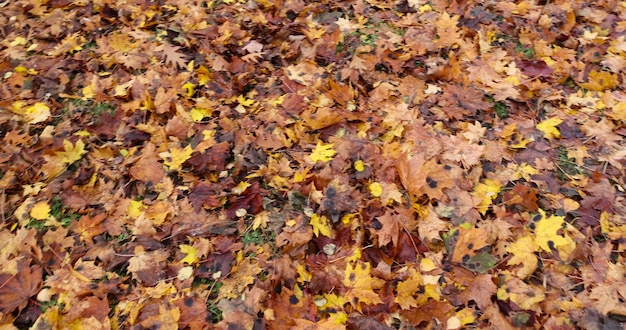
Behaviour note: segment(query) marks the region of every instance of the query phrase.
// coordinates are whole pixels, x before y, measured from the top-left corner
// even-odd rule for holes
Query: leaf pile
[[[620,1],[346,1],[245,0],[197,1],[16,1],[1,3],[0,77],[0,193],[0,323],[4,328],[175,329],[233,328],[308,329],[511,328],[515,327],[580,328],[618,327],[626,318],[626,268],[625,127],[626,6]]]

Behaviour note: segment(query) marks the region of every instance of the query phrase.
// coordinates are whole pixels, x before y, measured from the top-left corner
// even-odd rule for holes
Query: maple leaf
[[[489,232],[484,228],[472,228],[466,229],[461,227],[459,237],[456,243],[452,257],[452,261],[458,263],[463,262],[467,262],[476,252],[489,244]]]
[[[487,211],[493,200],[497,198],[497,194],[500,192],[501,184],[499,180],[487,179],[483,182],[485,183],[480,183],[474,187],[474,189],[470,195],[480,201],[477,208],[480,213],[484,215]]]
[[[328,219],[324,216],[318,216],[317,214],[313,214],[310,219],[310,223],[313,228],[313,232],[315,236],[319,236],[321,234],[328,237],[332,237],[332,230],[329,223]]]
[[[63,140],[63,145],[64,151],[57,152],[55,153],[57,157],[60,157],[60,161],[68,165],[72,164],[77,161],[81,159],[83,155],[88,152],[84,149],[85,145],[80,138],[75,144],[67,140]]]
[[[543,132],[545,137],[549,140],[551,140],[554,138],[559,138],[560,136],[560,131],[555,127],[563,122],[563,120],[557,117],[552,117],[552,118],[545,120],[540,123],[536,125],[536,128]]]
[[[169,152],[163,152],[158,155],[164,160],[164,164],[171,170],[179,170],[182,164],[188,160],[193,152],[193,150],[189,144],[184,148],[172,147]]]
[[[474,300],[480,309],[484,311],[492,304],[491,298],[497,291],[497,287],[493,280],[492,275],[485,274],[483,275],[478,275],[468,287],[460,294],[460,298],[465,301]]]
[[[409,309],[412,307],[418,307],[417,300],[413,297],[417,293],[417,289],[423,284],[421,274],[412,267],[409,271],[409,277],[405,280],[397,284],[397,294],[393,301],[399,304],[402,309]]]
[[[182,263],[193,264],[198,262],[199,260],[197,255],[198,251],[198,248],[185,244],[180,244],[179,247],[181,252],[186,254],[186,255],[180,262]]]
[[[169,256],[169,253],[164,249],[153,251],[145,251],[144,246],[137,246],[134,251],[134,256],[128,260],[128,269],[133,275],[133,277],[149,286],[151,286],[155,284],[165,276],[165,262]]]
[[[256,275],[262,271],[257,262],[253,261],[250,259],[243,259],[243,255],[240,250],[237,254],[237,264],[232,267],[231,273],[232,275],[223,280],[217,299],[234,299],[240,297],[249,284],[253,284],[255,280]]]
[[[314,162],[320,161],[324,162],[328,162],[333,159],[336,152],[333,148],[333,143],[325,144],[318,142],[315,148],[309,156],[310,159]]]
[[[546,299],[543,289],[535,285],[527,284],[520,279],[507,275],[505,284],[497,289],[497,298],[500,300],[504,300],[509,299],[523,309],[528,310],[539,310],[538,304]]]
[[[13,112],[24,116],[28,123],[33,124],[39,123],[45,121],[50,117],[51,113],[50,108],[46,104],[41,102],[37,102],[29,107],[24,108],[24,101],[17,101],[12,104],[12,109]]]
[[[3,299],[0,299],[0,312],[5,313],[10,313],[17,309],[20,311],[27,305],[29,298],[36,294],[40,290],[42,282],[42,270],[41,266],[28,266],[24,261],[20,260],[17,263],[18,274],[13,274],[0,273],[0,295]]]
[[[534,223],[535,241],[538,246],[543,250],[549,252],[556,250],[560,251],[562,259],[566,259],[575,248],[576,244],[567,234],[561,235],[558,233],[563,227],[565,217],[552,215],[552,216],[547,217],[545,211],[539,208],[539,215],[533,218]]]
[[[619,83],[617,75],[606,71],[594,71],[589,72],[588,82],[584,83],[578,83],[583,88],[593,91],[602,91],[608,89],[612,89],[616,87]]]
[[[522,264],[522,267],[516,271],[516,275],[520,278],[526,278],[534,273],[538,266],[538,259],[535,253],[538,247],[535,243],[535,240],[529,236],[523,236],[506,248],[506,251],[512,254],[511,258],[507,262],[508,265],[517,265]]]
[[[356,262],[354,263],[348,263],[345,272],[344,278],[342,282],[347,291],[345,294],[347,301],[359,311],[361,311],[361,303],[368,304],[378,304],[383,302],[380,297],[376,292],[372,291],[381,287],[386,282],[378,278],[371,277],[370,272],[371,267],[369,263],[365,262]]]
[[[425,194],[434,199],[441,199],[444,193],[443,189],[454,186],[454,178],[448,174],[452,168],[438,163],[436,159],[426,160],[424,153],[419,153],[412,156],[405,155],[398,160],[397,166],[401,181],[406,190],[417,197]]]

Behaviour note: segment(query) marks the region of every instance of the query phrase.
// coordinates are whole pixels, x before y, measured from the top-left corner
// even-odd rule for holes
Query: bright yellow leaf
[[[130,218],[135,219],[139,218],[144,212],[146,208],[146,204],[145,206],[142,201],[138,201],[130,200],[128,205],[127,208],[127,214]]]
[[[311,174],[309,174],[310,168],[307,167],[307,168],[302,169],[295,172],[293,179],[293,182],[297,182],[296,183],[305,181],[307,178],[311,177]]]
[[[528,181],[530,181],[531,177],[529,176],[534,175],[539,173],[539,171],[530,165],[526,164],[527,163],[523,163],[519,166],[518,166],[514,174],[513,175],[512,180],[517,180],[521,178],[523,178]]]
[[[198,248],[185,244],[180,244],[179,247],[182,253],[186,253],[187,254],[181,261],[181,263],[193,264],[198,262],[199,260],[197,256]]]
[[[56,152],[56,155],[61,158],[62,162],[68,165],[72,164],[77,161],[81,159],[84,154],[88,152],[84,150],[85,145],[80,138],[74,146],[69,140],[64,140],[63,143],[64,151]]]
[[[297,262],[296,263],[296,271],[298,275],[297,279],[296,279],[298,283],[302,283],[310,281],[312,278],[312,274],[301,264]]]
[[[373,182],[369,184],[368,188],[371,194],[375,197],[379,197],[382,195],[383,191],[383,189],[379,182]]]
[[[412,267],[409,271],[409,277],[405,280],[397,284],[397,294],[394,301],[399,304],[402,309],[409,309],[412,307],[417,307],[418,303],[414,296],[417,292],[420,286],[423,285],[421,274],[414,269]]]
[[[355,262],[353,267],[352,262],[347,265],[343,281],[343,284],[347,291],[344,296],[360,313],[361,311],[361,303],[372,305],[382,303],[380,295],[373,290],[381,287],[386,282],[380,278],[371,277],[370,272],[371,267],[369,263],[365,262]]]
[[[204,117],[209,117],[211,116],[213,111],[209,109],[203,108],[194,108],[190,110],[190,115],[193,121],[198,122],[202,121]]]
[[[190,82],[186,82],[182,87],[186,90],[186,93],[187,97],[190,97],[194,95],[196,85]]]
[[[563,122],[563,120],[557,117],[553,117],[545,120],[538,124],[537,124],[536,128],[544,133],[544,135],[548,140],[552,140],[554,138],[559,138],[560,136],[560,132],[556,126],[557,126]]]
[[[318,142],[315,148],[312,152],[310,156],[310,159],[314,162],[320,161],[324,162],[328,162],[333,159],[333,158],[336,153],[336,152],[333,148],[334,145],[332,143],[328,144],[324,144],[320,142]]]
[[[211,80],[212,75],[208,69],[205,66],[201,65],[196,69],[196,73],[198,78],[198,82],[200,86],[204,86],[205,84]]]
[[[364,164],[362,160],[357,160],[354,164],[354,168],[357,172],[361,172],[365,169]]]
[[[521,268],[517,270],[517,276],[520,278],[525,278],[531,275],[537,268],[538,264],[538,260],[535,254],[537,247],[532,237],[528,236],[523,236],[506,248],[507,252],[511,253],[511,257],[508,261],[507,265],[517,265],[522,264]]]
[[[175,148],[170,149],[170,152],[160,153],[159,155],[164,161],[164,165],[168,166],[169,170],[179,170],[182,164],[190,158],[193,151],[190,145],[188,145],[182,149],[174,147]]]
[[[30,216],[35,219],[38,220],[43,220],[48,219],[51,208],[47,202],[45,201],[40,201],[34,205],[30,212]]]
[[[480,183],[474,187],[474,191],[470,194],[475,198],[477,198],[480,202],[477,208],[480,213],[484,215],[487,211],[492,202],[497,196],[500,190],[501,184],[499,180],[485,179],[484,183]]]
[[[546,216],[545,211],[538,209],[541,217],[535,224],[535,243],[544,251],[550,252],[554,249],[557,249],[561,254],[561,259],[566,259],[575,247],[575,242],[570,237],[564,234],[566,236],[559,235],[558,232],[563,226],[565,217],[553,215],[549,217]]]
[[[600,220],[601,232],[608,238],[612,240],[616,240],[626,238],[626,225],[622,220],[608,212],[603,211],[600,216]]]
[[[466,325],[475,322],[476,318],[475,314],[474,316],[475,311],[473,309],[469,308],[465,308],[460,311],[456,313],[456,317],[460,320],[461,325]]]
[[[330,237],[332,236],[332,230],[329,223],[327,218],[325,216],[321,216],[321,217],[316,214],[312,214],[310,221],[311,226],[312,225],[315,236],[319,236],[321,234],[325,236]]]
[[[82,93],[83,95],[82,99],[85,100],[91,99],[95,97],[95,86],[93,85],[88,85],[82,89]]]
[[[589,73],[587,82],[578,84],[583,88],[592,91],[602,91],[608,89],[613,89],[619,85],[619,80],[618,75],[607,71],[596,71],[594,70]]]
[[[44,103],[38,102],[24,109],[23,107],[25,103],[22,101],[17,101],[12,104],[12,110],[13,112],[24,116],[28,123],[33,124],[42,122],[48,119],[51,115],[50,108]]]
[[[244,106],[247,107],[248,107],[254,104],[255,101],[252,99],[246,99],[243,95],[239,95],[236,99],[239,104]]]
[[[27,43],[27,42],[26,38],[17,36],[9,45],[12,47],[23,45],[26,45]]]

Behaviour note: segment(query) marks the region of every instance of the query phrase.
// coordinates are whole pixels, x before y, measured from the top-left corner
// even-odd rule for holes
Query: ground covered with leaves
[[[115,1],[19,0],[0,3],[0,138],[0,328],[72,329],[290,329],[441,329],[476,328],[618,329],[626,318],[626,201],[625,197],[626,135],[626,4],[621,1],[378,1],[223,0],[219,1]]]

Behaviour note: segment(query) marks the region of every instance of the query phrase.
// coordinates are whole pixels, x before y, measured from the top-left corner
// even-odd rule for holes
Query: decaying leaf
[[[159,1],[55,1],[2,1],[0,57],[0,328],[138,329],[227,329],[546,328],[619,328],[626,317],[626,252],[626,138],[626,68],[625,7],[621,1],[351,1]]]

